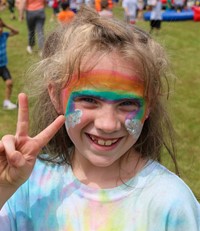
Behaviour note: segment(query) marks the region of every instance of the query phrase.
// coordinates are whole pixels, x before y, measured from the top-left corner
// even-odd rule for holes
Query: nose
[[[120,119],[115,109],[112,105],[107,105],[98,110],[97,114],[94,121],[94,124],[97,129],[101,130],[106,133],[112,133],[121,129],[121,124]]]

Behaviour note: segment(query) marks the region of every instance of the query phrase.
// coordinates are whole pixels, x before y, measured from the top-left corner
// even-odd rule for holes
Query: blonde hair
[[[89,60],[97,53],[104,55],[114,52],[124,59],[130,60],[137,65],[141,78],[144,80],[145,90],[144,97],[147,98],[150,104],[150,111],[149,116],[145,122],[142,132],[138,140],[134,146],[134,149],[141,153],[141,157],[146,157],[157,160],[160,160],[161,151],[164,146],[172,158],[176,167],[176,161],[174,152],[173,135],[173,129],[167,113],[165,109],[166,105],[163,99],[168,97],[169,89],[169,83],[168,79],[169,73],[168,62],[163,49],[159,44],[150,37],[150,35],[135,26],[131,26],[117,20],[100,17],[96,12],[89,8],[83,7],[79,13],[70,24],[56,28],[48,37],[44,46],[42,60],[35,65],[30,69],[28,82],[30,85],[29,92],[31,96],[35,96],[33,111],[33,135],[41,131],[58,116],[49,96],[48,91],[48,84],[53,83],[56,89],[57,100],[59,104],[60,91],[68,84],[74,73],[79,73],[83,70],[82,66],[83,60]],[[58,161],[58,156],[60,162],[71,164],[69,149],[73,148],[73,144],[67,134],[64,125],[60,130],[44,149],[48,156],[47,161]]]

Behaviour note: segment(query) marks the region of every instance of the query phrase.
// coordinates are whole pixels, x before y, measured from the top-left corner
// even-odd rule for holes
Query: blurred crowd
[[[48,7],[52,8],[52,14],[51,21],[57,20],[57,16],[60,11],[62,11],[62,2],[68,2],[70,8],[75,14],[79,10],[82,4],[88,5],[94,8],[99,12],[104,11],[107,9],[106,12],[100,13],[104,16],[112,17],[112,10],[115,5],[119,5],[123,7],[124,11],[125,19],[126,20],[131,23],[135,23],[135,21],[143,19],[143,10],[149,10],[149,6],[151,6],[151,0],[66,0],[44,0]],[[200,6],[200,0],[161,0],[162,5],[162,9],[182,9],[185,7]],[[23,0],[0,0],[0,10],[4,10],[7,6],[11,14],[11,19],[16,19],[15,10],[19,11],[21,6],[20,5]],[[38,0],[31,0],[36,2]]]

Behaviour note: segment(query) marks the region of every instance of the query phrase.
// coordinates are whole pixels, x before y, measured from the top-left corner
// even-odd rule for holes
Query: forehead
[[[105,90],[121,92],[136,92],[141,93],[141,90],[143,90],[143,81],[140,80],[137,76],[133,75],[127,75],[123,73],[112,70],[105,70],[101,69],[103,70],[93,70],[89,72],[80,74],[80,77],[74,76],[69,86],[72,90],[85,89],[95,89],[98,91],[103,91]]]
[[[101,53],[102,52],[98,52],[94,55],[92,54],[85,57],[82,61],[81,68],[80,68],[82,72],[87,72],[87,70],[92,71],[106,70],[107,71],[120,73],[124,75],[134,76],[138,75],[140,68],[136,60],[133,61],[133,60],[123,57],[123,55],[119,53],[114,52],[106,55]]]
[[[89,56],[84,59],[80,69],[82,70],[80,76],[74,75],[69,85],[73,88],[80,87],[78,88],[90,87],[95,88],[100,90],[105,89],[119,91],[136,91],[144,85],[143,81],[138,70],[140,68],[134,62],[127,59],[122,58],[119,54],[115,53],[111,53],[103,56],[99,53],[100,58],[97,58],[97,55],[93,56]]]

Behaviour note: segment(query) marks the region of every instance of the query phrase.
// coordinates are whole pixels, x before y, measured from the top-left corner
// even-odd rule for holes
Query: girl
[[[16,134],[4,136],[0,143],[0,204],[2,208],[0,212],[0,222],[2,230],[25,230],[110,231],[157,231],[200,231],[200,206],[189,187],[177,176],[159,163],[162,148],[165,147],[172,157],[174,161],[172,127],[165,108],[164,99],[168,92],[164,87],[168,81],[166,73],[167,63],[162,47],[143,31],[114,20],[102,18],[91,9],[84,8],[68,26],[57,28],[48,38],[43,49],[43,59],[31,69],[32,74],[30,87],[36,100],[33,110],[33,130],[32,139],[28,134],[28,104],[26,95],[22,92],[19,96],[19,113]],[[41,154],[37,157],[42,148]]]

